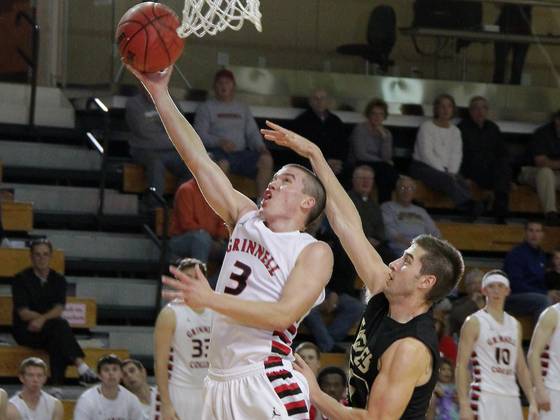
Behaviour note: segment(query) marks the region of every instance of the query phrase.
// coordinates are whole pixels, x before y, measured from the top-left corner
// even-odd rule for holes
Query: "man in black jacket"
[[[500,130],[498,126],[488,118],[489,105],[485,97],[475,96],[470,101],[468,117],[462,120],[458,126],[461,132],[463,143],[463,158],[460,172],[468,180],[473,182],[483,189],[491,189],[494,193],[494,214],[498,223],[505,223],[505,218],[508,213],[509,197],[512,175],[512,170],[509,159],[509,155]]]
[[[13,306],[13,334],[17,344],[45,350],[49,353],[51,369],[51,378],[54,385],[63,384],[66,365],[75,364],[82,381],[87,383],[96,381],[97,376],[83,360],[84,354],[76,340],[68,323],[62,316],[66,300],[66,282],[65,277],[49,268],[53,249],[51,242],[45,239],[39,239],[32,242],[30,248],[32,266],[17,274],[12,284]]]
[[[309,139],[318,146],[324,154],[330,167],[338,178],[340,179],[343,172],[343,165],[346,160],[348,152],[347,135],[347,130],[339,117],[330,112],[329,107],[331,100],[327,91],[322,88],[317,88],[311,94],[309,98],[309,108],[297,117],[292,124],[292,129],[299,134]],[[303,160],[304,165],[309,166],[307,162]],[[295,159],[302,161],[299,156]]]

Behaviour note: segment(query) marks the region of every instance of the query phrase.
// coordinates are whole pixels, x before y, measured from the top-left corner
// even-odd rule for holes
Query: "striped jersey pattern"
[[[285,408],[290,418],[296,420],[309,420],[309,413],[303,393],[298,383],[290,371],[285,368],[282,357],[278,356],[269,356],[264,362],[265,372],[275,391]]]

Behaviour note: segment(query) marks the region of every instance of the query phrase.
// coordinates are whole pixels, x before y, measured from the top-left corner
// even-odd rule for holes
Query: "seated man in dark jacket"
[[[53,249],[52,244],[47,239],[40,239],[32,242],[30,248],[32,266],[17,274],[12,284],[13,306],[13,335],[18,344],[34,348],[43,349],[48,352],[50,359],[52,384],[57,385],[64,383],[64,376],[67,365],[71,364],[75,365],[83,382],[96,382],[97,376],[83,360],[84,354],[77,342],[67,321],[61,317],[66,303],[66,282],[65,277],[49,268]]]
[[[502,134],[498,126],[488,118],[489,105],[485,97],[477,96],[470,99],[469,115],[458,124],[463,139],[463,158],[460,171],[464,178],[473,182],[483,189],[491,189],[494,193],[494,202],[493,211],[498,223],[505,223],[505,218],[508,214],[509,196],[512,174],[512,170],[509,159],[508,151],[503,140]]]
[[[535,322],[543,310],[551,304],[548,295],[545,280],[546,255],[541,247],[544,234],[542,223],[537,221],[528,221],[525,226],[525,234],[524,241],[512,249],[506,256],[504,263],[504,270],[508,275],[510,283],[511,292],[506,301],[505,310],[514,316],[533,315]]]

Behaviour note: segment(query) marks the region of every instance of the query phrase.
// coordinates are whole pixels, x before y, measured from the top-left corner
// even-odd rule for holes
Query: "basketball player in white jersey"
[[[528,355],[528,361],[530,370],[535,388],[535,396],[540,412],[540,420],[555,420],[560,419],[560,302],[546,309],[541,315],[534,331]]]
[[[137,397],[120,384],[122,377],[122,362],[116,355],[107,355],[100,358],[97,364],[97,372],[101,383],[89,389],[82,394],[77,401],[74,412],[74,420],[109,420],[113,419],[124,420],[142,420],[144,415],[140,402]]]
[[[150,386],[147,381],[147,373],[145,367],[139,360],[133,359],[125,359],[122,363],[122,382],[126,389],[132,393],[137,397],[141,404],[144,416],[143,420],[158,420],[160,415],[160,405],[158,400],[157,389],[155,386]]]
[[[522,348],[522,329],[518,321],[504,311],[505,300],[510,292],[509,281],[506,274],[500,270],[492,270],[485,274],[482,280],[482,292],[486,299],[486,306],[468,317],[464,323],[461,330],[456,370],[456,380],[461,420],[473,419],[486,420],[494,420],[498,419],[517,420],[523,419],[516,377],[519,382],[530,404],[529,411],[529,420],[538,419],[538,415],[530,377]],[[472,368],[472,379],[468,369],[469,362]]]
[[[7,417],[10,420],[63,420],[64,412],[61,401],[44,392],[42,388],[47,379],[47,366],[45,362],[39,358],[31,357],[22,361],[19,368],[19,379],[23,385],[21,390],[10,399],[8,404]]]
[[[183,300],[174,300],[165,307],[159,314],[155,325],[154,338],[155,360],[155,372],[160,399],[162,420],[179,420],[198,419],[202,417],[204,379],[208,371],[208,352],[210,340],[211,322],[211,312],[206,309],[193,309],[186,305]],[[206,267],[202,261],[192,258],[185,258],[180,263],[177,269],[187,274],[194,275],[195,266],[199,266],[206,276]]]
[[[303,231],[322,214],[325,198],[324,188],[313,173],[298,165],[286,165],[275,175],[265,191],[259,209],[251,200],[234,189],[230,181],[208,155],[198,135],[176,107],[167,90],[172,68],[159,73],[141,74],[129,68],[143,84],[151,96],[172,142],[196,179],[208,203],[229,227],[232,233],[215,292],[210,287],[198,267],[195,280],[173,268],[172,272],[180,281],[166,277],[165,283],[182,291],[166,297],[182,297],[192,308],[208,308],[214,311],[209,354],[209,371],[205,386],[205,404],[202,419],[308,419],[308,392],[305,378],[292,370],[292,352],[290,347],[300,321],[312,307],[324,300],[324,288],[331,276],[333,260],[332,252],[327,244],[318,241]]]

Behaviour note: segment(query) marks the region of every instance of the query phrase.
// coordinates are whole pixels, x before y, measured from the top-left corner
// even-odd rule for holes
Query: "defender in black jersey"
[[[277,125],[267,122],[270,130],[261,130],[266,139],[291,149],[310,160],[315,172],[326,188],[327,200],[326,212],[330,223],[368,290],[370,298],[352,349],[351,358],[351,376],[349,382],[349,398],[352,409],[343,406],[320,390],[311,371],[301,358],[297,358],[297,367],[307,378],[313,403],[328,419],[424,419],[436,381],[438,362],[437,338],[431,311],[432,304],[443,298],[456,286],[464,271],[464,264],[461,254],[447,242],[428,235],[422,235],[416,238],[400,258],[386,266],[363,232],[361,219],[351,200],[337,180],[318,147],[306,139]]]

